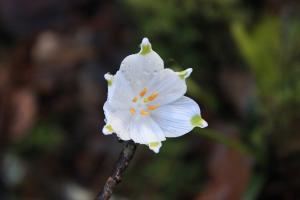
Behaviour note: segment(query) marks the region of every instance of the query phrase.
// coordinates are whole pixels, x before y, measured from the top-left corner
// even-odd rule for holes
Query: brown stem
[[[111,196],[113,192],[113,190],[116,186],[121,180],[123,172],[125,171],[129,164],[129,163],[133,157],[136,150],[137,144],[136,144],[132,141],[126,141],[123,149],[116,164],[115,165],[112,175],[108,178],[102,190],[97,196],[95,199],[96,200],[108,200]]]

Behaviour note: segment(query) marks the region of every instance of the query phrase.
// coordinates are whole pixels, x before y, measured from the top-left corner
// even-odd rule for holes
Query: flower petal
[[[187,79],[191,74],[193,70],[192,68],[188,68],[188,69],[178,72],[176,72],[179,77],[184,80],[185,79]]]
[[[129,130],[131,139],[135,142],[137,143],[144,144],[151,144],[149,143],[164,141],[165,139],[164,133],[154,120],[151,117],[147,116],[137,116],[136,118],[132,120],[130,126]]]
[[[155,120],[163,131],[166,137],[178,137],[183,135],[191,131],[195,126],[199,126],[204,124],[196,124],[192,123],[193,117],[198,116],[202,119],[201,116],[200,109],[197,103],[193,100],[185,96],[184,96],[176,101],[170,104],[162,106],[158,108],[151,113],[151,117]]]
[[[109,135],[113,133],[114,131],[111,125],[112,124],[107,124],[103,127],[102,131],[104,134],[105,135]]]
[[[148,144],[149,148],[155,152],[155,153],[159,153],[160,147],[161,149],[162,143],[160,142],[155,142]]]
[[[191,122],[193,126],[198,126],[196,127],[204,128],[208,126],[208,123],[199,115],[195,115],[191,118]]]
[[[115,88],[113,87],[112,86],[114,78],[114,75],[110,74],[111,73],[106,73],[104,76],[105,80],[107,81],[108,91],[108,96],[107,94],[108,98],[109,99],[110,99],[112,94],[112,88]]]
[[[103,133],[106,134],[111,132],[115,132],[119,138],[120,137],[123,140],[130,140],[129,129],[129,125],[132,119],[132,117],[127,109],[126,110],[122,109],[115,110],[117,109],[112,108],[108,102],[107,101],[104,105],[104,112],[106,119],[106,121],[107,125],[105,126],[104,127]]]
[[[107,72],[104,76],[105,80],[106,79],[108,86],[108,87],[112,85],[113,80],[114,76],[112,74],[108,73]]]
[[[108,88],[108,101],[110,105],[114,108],[125,109],[129,108],[132,98],[134,95],[134,94],[131,87],[129,83],[125,78],[124,74],[121,72],[119,70],[113,78],[113,83]]]
[[[179,77],[177,73],[170,69],[164,69],[153,77],[146,86],[150,89],[149,90],[150,95],[151,93],[158,94],[153,103],[156,104],[162,105],[170,103],[178,99],[184,95],[186,93],[187,89],[186,82]]]
[[[132,87],[135,91],[139,91],[143,88],[145,83],[152,78],[153,74],[164,69],[164,65],[163,61],[159,55],[154,51],[152,49],[148,39],[144,38],[141,44],[141,50],[139,53],[130,55],[125,58],[122,62],[120,67],[120,71],[122,71]]]

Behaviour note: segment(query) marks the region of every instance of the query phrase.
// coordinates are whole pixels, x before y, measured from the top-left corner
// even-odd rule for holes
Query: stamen
[[[141,110],[140,113],[142,116],[147,116],[151,113],[144,110]]]
[[[157,92],[153,92],[150,96],[144,99],[144,102],[147,103],[147,102],[155,100],[157,98],[158,94]]]
[[[134,108],[130,108],[130,112],[133,116],[136,112]]]
[[[136,103],[138,99],[138,97],[134,97],[132,100],[132,102]]]
[[[144,88],[140,93],[139,95],[142,97],[147,93],[148,89],[146,88]]]
[[[156,105],[148,105],[147,109],[151,111],[155,110],[156,109],[161,105],[158,104]]]

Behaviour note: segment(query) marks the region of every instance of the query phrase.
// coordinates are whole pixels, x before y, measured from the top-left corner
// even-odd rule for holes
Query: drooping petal
[[[108,90],[108,101],[110,105],[114,108],[125,109],[129,108],[131,101],[134,95],[134,94],[131,87],[129,83],[125,78],[124,74],[121,72],[119,71],[115,74],[117,75],[114,75],[112,83],[109,87]]]
[[[163,131],[166,137],[178,137],[183,135],[189,132],[196,126],[203,126],[203,123],[193,123],[196,115],[197,116],[202,119],[201,116],[200,109],[197,103],[193,100],[185,96],[170,104],[162,106],[158,108],[152,112],[151,116],[160,127]],[[195,120],[198,122],[200,121]]]
[[[156,153],[159,153],[160,147],[161,149],[162,143],[160,142],[155,142],[148,144],[149,148],[150,149]]]
[[[155,98],[152,100],[153,99],[149,99],[147,100],[153,101],[154,104],[157,104],[162,105],[170,103],[178,99],[184,95],[186,93],[187,89],[186,82],[179,77],[177,73],[170,69],[165,69],[156,74],[147,84],[148,89],[149,87],[149,94],[157,94]]]
[[[147,82],[154,75],[152,74],[160,71],[163,70],[164,66],[163,60],[161,58],[156,52],[152,50],[151,44],[147,38],[144,38],[141,44],[141,49],[139,53],[130,55],[125,58],[122,62],[120,67],[120,71],[122,71],[134,90],[137,91],[141,90],[144,86],[145,82]]]
[[[151,117],[147,116],[137,116],[133,121],[132,119],[129,130],[131,139],[135,142],[137,143],[144,144],[151,144],[149,143],[164,141],[165,139],[164,133],[154,120]]]
[[[130,114],[129,110],[125,109],[115,109],[107,102],[106,102],[103,107],[106,120],[106,124],[103,129],[103,133],[106,134],[108,134],[114,132],[116,133],[118,137],[119,137],[123,140],[130,140],[129,127],[130,122],[131,124],[132,117]]]

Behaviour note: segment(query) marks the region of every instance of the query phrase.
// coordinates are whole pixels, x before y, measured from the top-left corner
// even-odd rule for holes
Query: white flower
[[[157,53],[153,51],[150,43],[148,39],[144,38],[141,44],[141,49],[139,53],[127,56],[122,62],[119,71],[114,75],[106,74],[105,78],[108,82],[108,98],[104,105],[104,109],[106,120],[106,124],[103,129],[104,134],[109,134],[116,133],[119,138],[123,140],[132,140],[136,143],[144,144],[148,145],[151,150],[158,153],[163,141],[168,137],[179,137],[189,132],[195,127],[199,127],[203,128],[208,125],[206,121],[202,119],[199,106],[196,102],[184,95],[187,90],[185,79],[189,77],[192,71],[191,67],[181,72],[175,72],[170,69],[165,69],[163,61]]]

